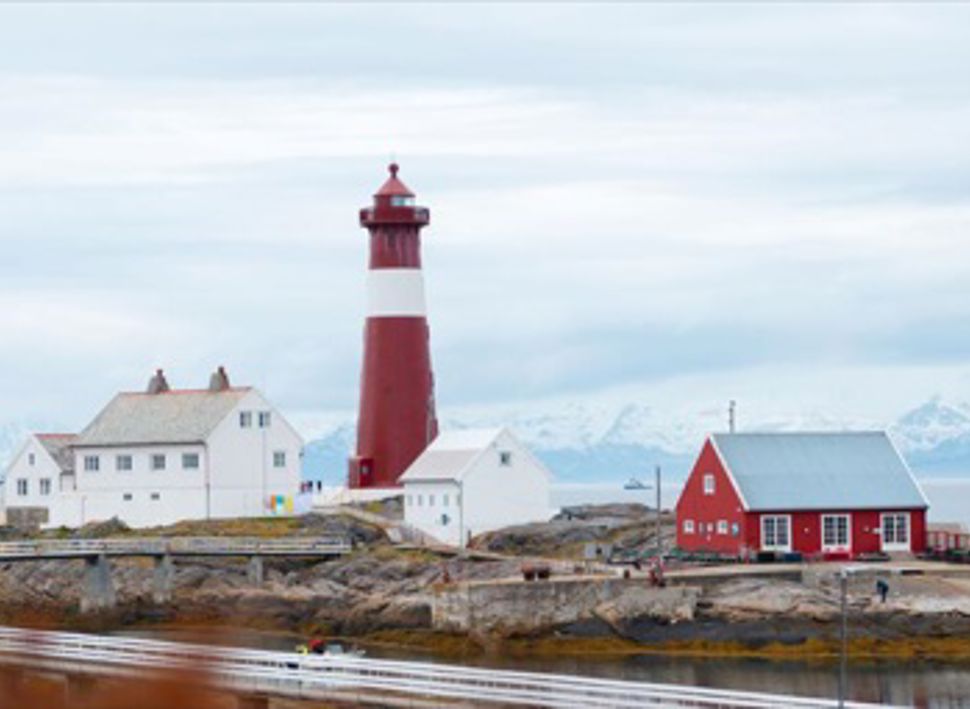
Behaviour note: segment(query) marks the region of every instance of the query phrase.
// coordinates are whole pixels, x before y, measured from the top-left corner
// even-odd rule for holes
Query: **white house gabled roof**
[[[489,428],[487,429],[466,429],[441,432],[416,459],[400,478],[400,482],[419,481],[459,481],[477,458],[506,431],[501,428]]]
[[[928,503],[921,489],[885,431],[867,432],[797,433],[736,433],[711,435],[711,440],[748,510],[820,510],[925,508]]]
[[[196,443],[205,441],[213,430],[252,389],[248,387],[237,387],[219,391],[205,390],[173,390],[156,393],[124,392],[114,397],[97,416],[78,436],[72,445],[80,447],[183,443]]]
[[[51,457],[57,465],[62,473],[69,473],[73,472],[74,466],[74,458],[71,449],[77,438],[77,434],[64,434],[38,433],[33,435]]]

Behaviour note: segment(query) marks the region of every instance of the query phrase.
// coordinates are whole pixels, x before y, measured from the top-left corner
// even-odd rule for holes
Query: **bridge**
[[[72,676],[137,677],[153,671],[203,673],[213,685],[238,694],[241,709],[268,709],[270,698],[311,699],[386,706],[429,707],[480,706],[524,706],[575,709],[653,707],[737,708],[758,709],[846,707],[860,709],[877,705],[834,700],[594,678],[582,676],[535,673],[446,665],[336,656],[303,656],[298,654],[80,634],[0,628],[0,663],[34,672],[50,672]]]
[[[145,557],[154,559],[153,598],[159,604],[171,600],[175,559],[190,557],[240,557],[248,559],[248,578],[253,585],[261,585],[263,581],[263,559],[269,557],[307,558],[326,559],[349,554],[353,548],[351,541],[335,537],[290,537],[268,538],[236,537],[155,537],[149,538],[125,537],[110,539],[29,540],[0,543],[0,563],[8,562],[78,559],[85,561],[85,574],[81,605],[82,613],[114,606],[116,599],[111,574],[110,558]]]

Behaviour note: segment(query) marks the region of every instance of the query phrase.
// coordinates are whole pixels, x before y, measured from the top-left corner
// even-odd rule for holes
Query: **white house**
[[[4,523],[27,526],[48,525],[51,518],[62,519],[64,512],[60,507],[66,499],[61,493],[74,490],[74,458],[70,446],[77,437],[73,434],[30,434],[7,468],[4,485]]]
[[[7,472],[5,489],[8,517],[16,516],[19,507],[38,506],[48,509],[47,526],[76,526],[92,521],[117,517],[133,527],[166,524],[180,520],[253,516],[291,513],[299,491],[302,448],[302,438],[260,392],[250,387],[232,387],[222,367],[213,375],[208,389],[171,390],[160,369],[143,392],[123,392],[114,397],[82,432],[68,443],[70,454],[61,453],[60,484],[48,494],[41,492],[54,469],[46,460],[46,472],[38,473],[36,485],[23,472],[34,447],[30,440]],[[27,480],[27,495],[20,496],[22,478]],[[44,437],[33,437],[43,444]]]
[[[546,467],[509,431],[505,428],[460,430],[441,433],[400,477],[404,490],[404,506],[405,522],[448,545],[462,546],[474,535],[512,525],[546,520],[550,517],[549,492],[551,476]]]

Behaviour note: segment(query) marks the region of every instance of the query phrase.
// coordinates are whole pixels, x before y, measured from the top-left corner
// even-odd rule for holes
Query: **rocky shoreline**
[[[483,622],[463,632],[446,631],[435,622],[435,609],[441,595],[468,587],[520,588],[522,556],[463,558],[429,550],[392,547],[379,529],[346,517],[309,518],[288,530],[295,535],[342,532],[356,538],[359,547],[347,557],[325,561],[267,560],[263,584],[255,588],[248,578],[245,560],[188,560],[175,565],[173,601],[159,606],[152,602],[152,563],[136,559],[113,561],[112,575],[119,605],[91,616],[79,613],[84,562],[56,560],[11,562],[0,565],[0,623],[108,631],[147,626],[242,627],[303,635],[325,634],[443,654],[495,651],[497,647],[539,654],[628,654],[658,652],[747,655],[771,657],[827,656],[836,649],[840,621],[838,590],[825,573],[804,579],[731,577],[695,586],[687,579],[672,579],[669,589],[692,588],[691,593],[676,593],[676,603],[660,604],[645,579],[634,579],[607,601],[590,602],[587,610],[569,611],[544,624],[537,613],[535,623],[509,626]],[[970,661],[970,577],[923,575],[894,579],[889,600],[880,604],[868,582],[855,584],[850,590],[849,622],[854,654],[918,656]],[[555,577],[593,589],[600,579]],[[490,608],[493,617],[503,617],[502,605]]]

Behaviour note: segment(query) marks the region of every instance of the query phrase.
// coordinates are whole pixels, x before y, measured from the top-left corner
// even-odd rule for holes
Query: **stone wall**
[[[529,582],[525,581],[459,584],[441,587],[435,591],[432,607],[432,622],[435,629],[450,632],[477,632],[499,634],[530,633],[578,621],[597,618],[612,625],[623,619],[650,617],[669,622],[693,619],[699,589],[687,586],[659,588],[651,586],[646,579],[600,578],[582,577]]]

